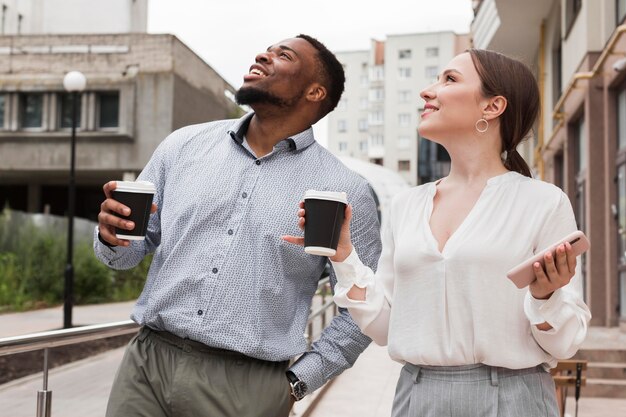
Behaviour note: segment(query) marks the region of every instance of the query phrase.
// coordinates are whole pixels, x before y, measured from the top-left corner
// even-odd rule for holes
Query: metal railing
[[[118,336],[135,333],[141,328],[134,321],[128,320],[117,322],[85,326],[74,328],[42,332],[19,336],[0,338],[0,356],[22,353],[40,350],[44,350],[43,367],[43,389],[37,392],[37,417],[51,417],[51,405],[52,391],[48,389],[48,359],[49,349]],[[311,312],[308,318],[306,337],[309,348],[320,333],[315,333],[314,321],[319,317],[321,321],[320,331],[326,327],[328,310],[333,307],[332,316],[336,314],[337,310],[332,300],[332,295],[328,276],[320,280],[316,294],[321,301],[321,305]],[[326,300],[330,296],[330,301]]]

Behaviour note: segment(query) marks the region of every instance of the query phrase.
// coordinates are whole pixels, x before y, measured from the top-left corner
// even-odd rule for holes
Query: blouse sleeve
[[[334,301],[337,305],[348,309],[354,321],[365,335],[369,336],[376,344],[383,346],[387,345],[391,302],[393,295],[394,275],[393,270],[394,242],[391,225],[391,221],[386,221],[382,231],[382,250],[376,273],[362,263],[355,249],[343,262],[331,262],[337,276],[337,283],[335,287]],[[366,301],[361,301],[350,299],[347,294],[353,285],[366,289]]]
[[[572,357],[580,347],[586,336],[588,324],[591,317],[589,309],[583,300],[582,271],[581,256],[578,256],[575,274],[569,284],[555,291],[548,300],[537,300],[528,291],[525,296],[524,311],[531,324],[532,334],[539,345],[547,352],[557,359],[564,359]],[[547,219],[538,241],[537,248],[543,250],[577,229],[574,214],[568,197],[562,191],[556,208]],[[544,322],[550,323],[552,329],[545,331],[539,330],[536,325]]]

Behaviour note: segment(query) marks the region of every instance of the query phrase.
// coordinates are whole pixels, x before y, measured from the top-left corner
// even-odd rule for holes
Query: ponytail
[[[508,152],[506,161],[503,163],[508,170],[517,172],[523,175],[528,177],[532,177],[530,169],[528,165],[521,155],[520,155],[518,151],[514,149],[514,150]]]

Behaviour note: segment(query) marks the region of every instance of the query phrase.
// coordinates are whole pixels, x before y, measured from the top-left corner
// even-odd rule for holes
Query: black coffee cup
[[[156,190],[154,184],[146,181],[117,181],[117,187],[112,193],[112,198],[130,208],[131,212],[129,216],[117,215],[121,218],[132,221],[135,225],[134,229],[130,230],[115,228],[117,238],[128,240],[144,240],[147,230],[153,198]]]
[[[305,194],[304,200],[306,216],[305,229],[305,253],[322,256],[333,256],[335,255],[345,215],[345,209],[347,205],[347,196],[345,192],[337,192],[308,190]]]

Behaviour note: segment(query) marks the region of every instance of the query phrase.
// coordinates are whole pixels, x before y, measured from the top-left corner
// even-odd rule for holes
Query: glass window
[[[411,118],[409,113],[403,113],[398,115],[398,120],[399,126],[405,127],[410,125]]]
[[[626,14],[626,0],[617,0],[617,17],[616,15],[617,20],[616,24],[621,24],[623,21]]]
[[[338,128],[338,132],[340,132],[342,133],[347,131],[347,121],[345,120],[338,120],[337,124]]]
[[[404,103],[412,101],[411,100],[411,91],[409,90],[401,90],[399,91],[398,92],[398,100],[400,103]]]
[[[618,150],[626,149],[626,88],[619,92],[618,99],[617,107],[618,119]]]
[[[577,132],[577,171],[580,173],[584,171],[587,166],[587,151],[586,153],[587,146],[587,142],[584,117],[582,117],[578,123]]]
[[[384,89],[382,88],[371,88],[369,91],[369,97],[370,101],[382,101],[384,98]]]
[[[411,50],[409,49],[403,49],[398,51],[398,58],[401,59],[410,59],[411,57]]]
[[[384,146],[384,139],[383,135],[378,134],[376,135],[372,135],[370,136],[370,140],[371,146]]]
[[[374,111],[369,113],[369,117],[368,124],[369,126],[374,125],[379,125],[383,123],[384,123],[384,114],[382,110],[377,110],[379,111]]]
[[[342,152],[346,151],[348,147],[348,143],[346,142],[339,142],[339,151]]]
[[[398,137],[397,146],[398,149],[406,149],[410,148],[411,142],[411,138],[406,135],[402,135]]]
[[[408,160],[399,160],[398,163],[398,171],[410,171],[410,161]]]
[[[368,148],[368,142],[366,141],[360,141],[359,144],[359,148],[361,152],[367,152]]]
[[[565,8],[566,36],[569,32],[571,28],[579,13],[582,6],[582,0],[566,0]]]
[[[7,97],[3,94],[0,94],[0,129],[4,129],[4,124],[5,106],[5,97]]]
[[[358,130],[362,132],[365,131],[367,131],[368,127],[367,119],[359,119],[358,122]]]
[[[626,266],[626,163],[618,166],[618,179],[617,183],[618,187],[617,193],[618,205],[618,216],[619,250],[619,262],[621,266]]]
[[[360,98],[359,103],[359,109],[367,109],[368,107],[369,100],[366,98]]]
[[[72,94],[64,93],[59,95],[59,126],[62,128],[72,128],[72,110],[73,112],[72,103]],[[77,129],[81,124],[81,95],[77,95],[76,112],[77,117],[76,122]]]
[[[438,57],[439,53],[439,48],[437,47],[428,47],[430,48],[426,48],[426,57]]]
[[[119,126],[119,92],[98,93],[99,115],[98,128],[114,128]]]
[[[39,128],[43,127],[43,94],[39,93],[29,93],[27,94],[22,94],[20,98],[20,119],[22,128]]]
[[[425,77],[428,79],[433,79],[437,77],[438,73],[438,67],[436,66],[426,66],[425,69]]]
[[[371,79],[371,81],[380,81],[384,79],[384,67],[380,65],[379,65],[370,69]]]
[[[411,68],[409,67],[402,67],[398,69],[400,78],[410,78],[411,76]]]
[[[337,107],[338,110],[346,110],[347,108],[347,98],[343,97],[339,100]]]

